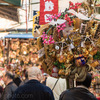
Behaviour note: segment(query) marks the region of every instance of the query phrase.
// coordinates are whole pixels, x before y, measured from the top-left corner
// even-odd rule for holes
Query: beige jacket
[[[66,87],[67,83],[66,85],[66,79],[59,78],[59,79],[54,89],[53,88],[56,82],[57,80],[57,78],[52,77],[48,77],[46,81],[46,87],[47,85],[50,89],[51,87],[51,91],[53,89],[53,93],[55,98],[55,100],[59,100],[59,97],[61,93],[67,89],[67,85]]]

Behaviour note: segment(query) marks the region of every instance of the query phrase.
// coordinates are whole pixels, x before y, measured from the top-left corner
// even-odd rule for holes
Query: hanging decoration
[[[50,1],[46,0],[40,0],[40,20],[39,24],[42,25],[48,23],[49,21],[47,18],[52,14],[57,14],[58,12],[58,0],[48,0]]]
[[[72,2],[69,2],[69,8],[64,11],[65,12],[61,12],[58,14],[53,14],[47,17],[47,21],[48,19],[50,21],[49,26],[43,25],[46,27],[44,28],[41,27],[40,34],[41,36],[37,39],[38,51],[43,50],[43,55],[40,56],[39,59],[41,61],[43,70],[49,74],[54,77],[65,77],[73,79],[78,81],[82,81],[85,79],[87,72],[91,71],[92,70],[96,70],[96,68],[99,64],[98,60],[99,58],[99,52],[100,48],[99,44],[100,36],[96,34],[100,34],[100,28],[98,28],[100,24],[100,22],[99,22],[92,17],[93,12],[90,13],[90,9],[93,9],[85,6],[88,5],[83,2],[84,3],[77,3],[73,4]],[[81,9],[83,8],[86,13],[84,15]]]
[[[9,41],[9,38],[6,38],[6,44],[8,45],[6,49],[5,47],[4,50],[2,48],[4,55],[3,54],[4,58],[4,60],[2,57],[1,61],[2,60],[0,64],[2,63],[5,64],[1,67],[5,67],[7,71],[11,71],[15,76],[16,77],[22,77],[24,74],[24,70],[28,69],[27,68],[32,66],[37,63],[38,59],[37,48],[36,41],[38,40],[34,39],[29,39],[31,38],[27,39],[23,39],[15,38],[17,39],[11,38]]]

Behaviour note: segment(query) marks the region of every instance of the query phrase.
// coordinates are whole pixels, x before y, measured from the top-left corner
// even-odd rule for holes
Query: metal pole
[[[28,33],[28,27],[27,16],[27,0],[26,1],[26,33]]]

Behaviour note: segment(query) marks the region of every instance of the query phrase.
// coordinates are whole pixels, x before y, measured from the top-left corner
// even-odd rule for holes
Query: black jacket
[[[24,85],[27,81],[28,83],[28,79],[25,79],[25,80],[21,82],[19,86]]]
[[[45,86],[38,81],[36,80],[31,80],[29,81],[23,85],[18,88],[15,92],[14,95],[13,100],[54,100],[54,97],[52,92],[50,88],[46,86]]]
[[[0,100],[12,100],[13,95],[15,91],[17,88],[17,87],[14,82],[10,82],[5,88],[2,94],[2,96]]]
[[[0,100],[1,100],[1,97],[3,90],[2,86],[0,86]]]
[[[13,79],[13,81],[19,88],[20,82],[21,84],[21,79],[18,77],[17,77]]]
[[[74,88],[64,91],[60,96],[60,99],[58,100],[97,100],[95,96],[88,90],[84,88],[78,87]]]

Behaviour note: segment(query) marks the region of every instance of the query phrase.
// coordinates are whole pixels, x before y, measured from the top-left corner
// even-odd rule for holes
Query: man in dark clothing
[[[76,82],[77,87],[72,88],[63,92],[60,96],[60,99],[58,100],[97,100],[96,97],[87,89],[89,88],[91,84],[92,78],[91,74],[88,73],[85,80],[82,82]]]
[[[21,82],[19,86],[24,85],[27,81],[28,83],[28,72],[26,70],[25,75],[25,80]]]
[[[21,81],[20,77],[14,77],[13,81],[19,88]]]
[[[12,100],[54,100],[54,97],[52,92],[50,88],[40,83],[39,81],[41,81],[42,75],[41,70],[37,67],[31,67],[30,69],[29,67],[28,73],[28,77],[29,81],[23,85],[21,86],[15,91],[14,96]]]
[[[2,94],[2,96],[0,100],[12,100],[12,97],[14,93],[17,88],[17,87],[13,81],[13,76],[10,72],[6,72],[3,76],[3,80],[6,85],[6,86]]]
[[[3,90],[2,86],[0,86],[0,100],[1,100],[1,97]]]

